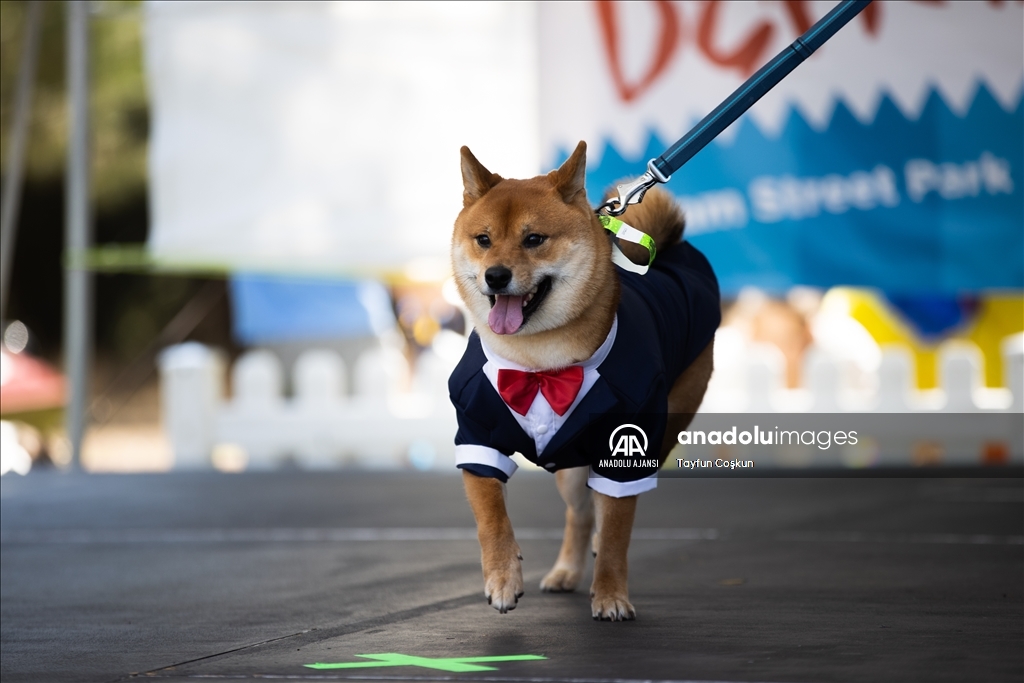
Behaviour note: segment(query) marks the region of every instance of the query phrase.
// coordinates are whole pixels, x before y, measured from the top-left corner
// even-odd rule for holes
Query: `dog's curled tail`
[[[626,223],[651,236],[655,241],[658,248],[667,248],[681,239],[685,224],[685,219],[681,208],[672,196],[662,188],[652,187],[646,193],[641,203],[629,206],[621,218]]]
[[[681,240],[685,226],[685,219],[682,209],[668,192],[658,187],[653,187],[647,191],[641,203],[629,206],[626,211],[620,218],[626,223],[651,236],[658,250],[665,250]],[[646,263],[647,259],[646,249],[638,245],[634,245],[622,242],[620,246],[627,257],[637,263]]]

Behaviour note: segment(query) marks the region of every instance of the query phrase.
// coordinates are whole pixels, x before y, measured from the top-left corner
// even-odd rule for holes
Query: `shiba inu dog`
[[[718,287],[709,263],[691,246],[680,241],[684,225],[683,214],[667,193],[652,189],[641,204],[630,207],[622,220],[651,236],[660,250],[647,275],[626,272],[612,264],[612,241],[588,202],[585,186],[586,145],[582,141],[564,165],[548,174],[524,180],[505,179],[485,168],[465,146],[461,151],[464,207],[455,221],[451,250],[455,281],[475,326],[466,353],[448,384],[457,411],[456,464],[462,469],[466,493],[478,526],[486,600],[501,613],[514,609],[524,591],[520,551],[505,505],[505,482],[517,467],[509,456],[516,452],[556,474],[556,486],[567,506],[563,544],[554,565],[539,585],[544,592],[574,591],[583,574],[592,531],[595,563],[591,593],[593,618],[617,621],[635,618],[627,587],[627,554],[638,494],[656,487],[653,472],[639,478],[604,476],[594,469],[598,457],[608,457],[608,432],[596,433],[594,415],[611,413],[629,416],[631,426],[643,425],[659,467],[702,400],[712,369],[712,339],[720,320]],[[635,263],[648,263],[647,248],[622,242],[621,249]]]

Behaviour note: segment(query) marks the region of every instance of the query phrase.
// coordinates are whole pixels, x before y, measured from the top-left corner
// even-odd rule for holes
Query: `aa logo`
[[[636,456],[645,457],[648,446],[648,438],[644,431],[638,426],[631,424],[623,424],[613,431],[609,439],[609,447],[612,457],[619,456],[631,457]]]

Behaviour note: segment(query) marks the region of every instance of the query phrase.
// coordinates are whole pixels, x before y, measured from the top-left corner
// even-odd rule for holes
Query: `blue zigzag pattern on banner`
[[[888,95],[883,96],[873,122],[862,124],[840,100],[825,130],[814,130],[794,107],[779,135],[768,137],[747,119],[739,120],[735,138],[727,144],[712,143],[676,173],[668,185],[688,209],[688,239],[706,253],[718,273],[724,293],[734,293],[747,284],[778,292],[797,284],[817,286],[857,285],[904,293],[963,293],[998,288],[1024,289],[1024,97],[1019,97],[1013,112],[1004,110],[984,84],[980,84],[965,116],[957,116],[934,88],[916,121],[906,118]],[[652,132],[642,156],[624,157],[608,140],[600,163],[588,169],[587,188],[593,202],[618,179],[639,175],[648,159],[658,156],[669,144]],[[559,160],[567,158],[567,150],[559,150]]]

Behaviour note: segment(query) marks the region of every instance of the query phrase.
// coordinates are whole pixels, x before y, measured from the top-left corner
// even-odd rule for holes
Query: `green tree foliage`
[[[149,115],[144,73],[142,42],[142,5],[139,1],[92,2],[90,27],[91,69],[91,118],[93,169],[93,200],[98,213],[109,211],[145,192],[147,139]],[[34,93],[26,163],[26,179],[30,184],[63,177],[67,142],[65,64],[65,3],[44,2],[40,56]],[[28,1],[22,0],[0,0],[0,157],[5,165],[14,111],[14,91],[23,48]]]

